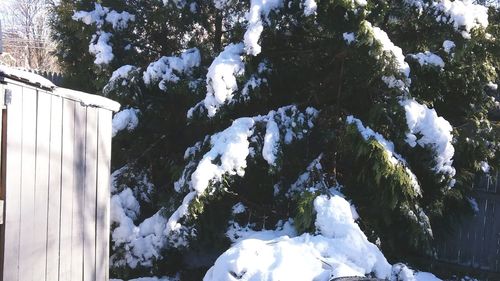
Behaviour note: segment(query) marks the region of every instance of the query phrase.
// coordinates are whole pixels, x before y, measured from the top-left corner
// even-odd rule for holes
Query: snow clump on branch
[[[401,100],[400,105],[404,107],[406,114],[406,119],[409,131],[406,136],[406,141],[411,147],[415,147],[417,144],[423,147],[429,146],[434,150],[436,154],[435,158],[436,164],[434,168],[435,171],[453,177],[455,174],[455,168],[452,166],[454,153],[453,138],[452,132],[453,128],[449,122],[442,117],[439,117],[434,109],[429,109],[427,106],[420,104],[413,99]]]
[[[191,69],[200,65],[201,61],[201,56],[199,51],[196,47],[185,51],[178,57],[172,56],[168,57],[164,56],[158,60],[152,63],[150,63],[143,75],[144,82],[148,85],[156,81],[159,81],[159,88],[165,91],[167,88],[166,82],[177,83],[180,79],[179,75],[189,73]]]
[[[189,190],[182,203],[170,217],[167,224],[166,234],[181,229],[180,219],[187,215],[189,206],[194,199],[206,192],[209,187],[221,181],[224,175],[243,177],[247,166],[247,158],[255,156],[251,144],[256,145],[254,136],[257,123],[275,123],[266,128],[267,142],[265,139],[265,149],[261,148],[266,161],[271,165],[275,165],[278,151],[278,140],[288,144],[295,140],[303,138],[314,125],[312,121],[316,118],[318,112],[312,108],[306,109],[305,113],[300,112],[295,106],[285,106],[264,116],[246,117],[239,118],[233,121],[232,125],[223,131],[212,135],[210,139],[210,150],[205,153],[197,165],[187,165],[187,169],[195,169],[192,173],[184,171],[179,181],[187,185]],[[176,191],[182,191],[180,187],[176,184]],[[274,137],[269,137],[272,133]]]

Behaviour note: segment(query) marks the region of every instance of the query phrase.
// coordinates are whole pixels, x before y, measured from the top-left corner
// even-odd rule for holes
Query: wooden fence
[[[64,76],[60,73],[43,71],[39,70],[28,69],[27,71],[30,72],[34,73],[43,77],[49,80],[57,86],[61,86],[64,79]]]
[[[480,177],[476,182],[474,188],[474,196],[479,209],[478,213],[464,222],[455,232],[454,236],[440,244],[437,250],[439,260],[460,265],[474,272],[483,272],[485,276],[493,276],[500,278],[500,186],[499,182],[500,178],[499,172],[491,176]],[[488,278],[491,280],[500,280],[500,279],[494,279]]]

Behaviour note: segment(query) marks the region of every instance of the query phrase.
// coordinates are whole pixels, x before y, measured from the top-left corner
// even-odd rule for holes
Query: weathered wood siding
[[[11,99],[7,107],[6,149],[5,216],[5,241],[2,276],[4,281],[103,281],[108,280],[109,216],[109,185],[111,133],[111,110],[101,108],[84,106],[79,102],[54,95],[50,92],[26,85],[14,81],[3,86],[11,92]]]
[[[438,259],[445,261],[491,272],[500,272],[500,187],[499,183],[500,175],[498,172],[495,174],[478,178],[474,187],[474,195],[480,211],[473,217],[465,221],[457,230],[454,236],[441,243],[438,248]]]

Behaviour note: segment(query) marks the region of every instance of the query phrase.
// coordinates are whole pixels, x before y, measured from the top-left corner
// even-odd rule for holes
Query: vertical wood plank
[[[495,228],[495,220],[500,220],[499,213],[495,219],[495,212],[498,213],[496,209],[500,204],[500,200],[495,200],[489,199],[488,202],[489,202],[488,209],[486,215],[486,226],[485,231],[485,240],[483,246],[483,256],[488,257],[482,262],[482,267],[489,269],[487,270],[495,271],[495,259],[500,258],[496,252],[496,248],[492,245],[495,245],[497,241],[497,236],[500,232],[500,228]]]
[[[500,201],[499,199],[496,203],[495,210],[495,218],[493,226],[495,230],[493,241],[497,241],[494,243],[495,247],[492,247],[493,257],[491,261],[491,265],[494,270],[498,272],[500,271],[500,218],[500,206]]]
[[[103,281],[109,280],[109,229],[110,187],[110,171],[111,149],[111,119],[112,115],[111,111],[103,109],[99,109],[98,122],[98,158],[97,181],[97,214],[96,221],[97,225],[96,238],[96,280]]]
[[[16,85],[11,84],[7,87],[11,92],[11,102],[7,107],[7,147],[8,155],[6,155],[6,181],[5,186],[6,190],[5,205],[5,241],[9,241],[5,245],[3,272],[3,280],[15,281],[19,281],[19,261],[20,207],[20,198],[22,171],[22,164],[21,160],[22,150],[22,130],[20,124],[22,124],[23,106],[23,91],[21,87]]]
[[[74,163],[73,202],[72,242],[71,245],[72,251],[71,274],[71,280],[74,281],[83,279],[83,245],[84,241],[83,234],[84,212],[84,196],[85,174],[85,151],[86,129],[86,108],[77,103],[75,105],[75,130]]]
[[[33,266],[33,280],[45,281],[46,273],[47,219],[48,197],[49,179],[50,127],[51,95],[43,91],[38,91],[37,112],[36,135],[36,161],[35,186],[34,227],[36,234],[33,241],[33,254],[35,258]],[[26,176],[30,176],[28,171],[26,171]]]
[[[491,200],[485,199],[482,201],[482,205],[480,205],[480,213],[476,215],[473,222],[472,227],[477,228],[479,227],[482,231],[481,241],[475,245],[473,245],[473,249],[481,251],[480,255],[479,266],[482,268],[487,265],[488,257],[488,250],[489,246],[486,245],[487,241],[490,235],[488,234],[491,230],[491,226],[489,224],[488,217],[488,213],[491,208]]]
[[[60,236],[60,242],[59,249],[60,253],[59,266],[59,281],[71,280],[71,248],[73,208],[73,188],[74,156],[74,142],[75,126],[74,122],[75,118],[75,102],[63,98],[63,104],[62,151],[62,168],[61,185]]]
[[[23,113],[22,132],[23,136],[22,145],[22,172],[21,195],[20,237],[19,264],[19,277],[20,281],[26,281],[33,280],[33,267],[37,258],[34,253],[35,243],[34,244],[35,234],[34,222],[35,206],[34,202],[35,196],[36,151],[37,97],[37,92],[34,88],[28,87],[23,87]]]
[[[469,219],[467,224],[464,224],[464,227],[467,227],[471,234],[471,240],[466,244],[461,244],[460,247],[469,249],[470,253],[470,261],[464,261],[477,268],[480,262],[481,254],[481,243],[483,238],[484,230],[484,206],[486,202],[481,198],[477,196],[473,196],[478,204],[479,212]]]
[[[62,131],[63,121],[62,110],[63,102],[61,97],[56,96],[52,96],[51,101],[52,105],[50,115],[50,153],[49,176],[48,218],[47,237],[47,248],[46,281],[59,281],[59,240],[60,230],[61,208],[61,202],[60,198],[61,194],[61,167],[62,155],[61,151],[62,143]]]
[[[84,201],[84,274],[84,281],[96,281],[96,259],[95,255],[96,251],[96,199],[97,177],[97,145],[98,109],[89,107],[87,110],[86,137],[85,164],[85,178]]]
[[[5,111],[2,105],[0,109],[0,199],[5,201],[5,169],[6,163],[5,159],[6,151],[6,130],[7,126],[5,122],[6,122],[6,110]],[[5,238],[5,225],[3,222],[0,226],[0,281],[3,281],[3,269]],[[0,84],[0,94],[3,94],[5,99],[5,86],[2,84]]]

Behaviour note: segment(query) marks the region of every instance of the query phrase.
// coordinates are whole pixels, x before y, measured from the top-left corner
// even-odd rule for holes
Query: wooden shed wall
[[[108,109],[84,106],[80,103],[22,83],[13,82],[2,86],[10,92],[11,97],[6,109],[6,153],[4,194],[5,204],[3,275],[3,281],[44,281],[108,280],[109,232],[109,181],[111,146],[111,118],[112,112]]]

